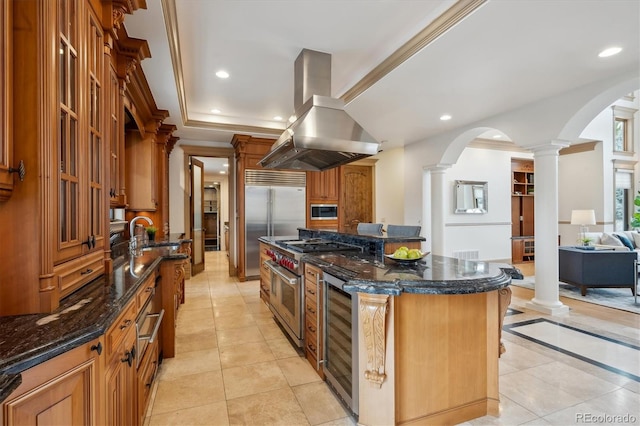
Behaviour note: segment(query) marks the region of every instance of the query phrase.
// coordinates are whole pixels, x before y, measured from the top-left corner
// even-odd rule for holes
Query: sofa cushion
[[[634,244],[627,238],[627,236],[617,233],[613,235],[618,238],[622,243],[625,246],[631,251],[633,251],[635,247],[634,248]]]
[[[601,237],[601,244],[606,245],[623,247],[624,245],[620,240],[611,234],[607,233],[603,233]]]
[[[640,248],[640,233],[636,232],[631,232],[634,244],[636,247]]]

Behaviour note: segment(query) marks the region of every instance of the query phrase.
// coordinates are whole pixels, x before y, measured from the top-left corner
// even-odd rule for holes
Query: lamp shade
[[[596,223],[595,214],[595,210],[572,210],[571,221],[571,225],[595,225]]]

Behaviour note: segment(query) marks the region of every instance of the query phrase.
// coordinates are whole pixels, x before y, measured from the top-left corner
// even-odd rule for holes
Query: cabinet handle
[[[128,319],[120,326],[120,330],[122,330],[128,327],[132,322],[132,320]]]
[[[17,173],[19,177],[20,181],[24,181],[24,176],[25,178],[26,171],[23,160],[20,160],[19,164],[17,168],[9,167],[8,172],[11,173]]]
[[[316,292],[311,289],[307,289],[307,292],[312,295],[316,295]]]
[[[310,350],[315,353],[316,351],[316,347],[312,344],[310,343],[307,345]]]
[[[316,312],[313,308],[309,307],[307,307],[307,310],[313,314],[316,314]]]
[[[153,292],[154,291],[154,287],[147,287],[145,291],[149,293],[149,292]]]
[[[88,236],[87,240],[82,242],[81,244],[84,245],[86,244],[89,249],[90,247],[90,249],[95,247],[95,240],[96,240],[94,235],[90,235],[92,236]]]
[[[91,351],[95,351],[99,354],[97,355],[101,355],[102,351],[102,345],[99,341],[97,345],[92,345],[90,348]]]
[[[310,325],[306,328],[308,328],[308,330],[314,333],[316,332],[316,328],[311,325]]]
[[[125,358],[120,360],[122,361],[120,362],[126,362],[129,366],[130,367],[132,366],[133,356],[131,352],[130,351],[126,351],[125,354]]]
[[[84,275],[92,273],[93,271],[93,270],[89,268],[86,270],[81,272],[81,275]]]

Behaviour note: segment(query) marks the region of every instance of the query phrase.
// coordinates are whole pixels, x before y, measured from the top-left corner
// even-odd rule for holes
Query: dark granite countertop
[[[377,257],[359,253],[345,252],[308,255],[303,257],[302,261],[318,266],[325,272],[346,282],[344,289],[350,292],[358,292],[376,294],[386,294],[398,296],[402,293],[431,294],[469,294],[493,291],[506,287],[511,283],[511,276],[497,264],[480,261],[471,261],[429,254],[415,263],[401,264],[385,257]]]
[[[426,241],[426,238],[421,236],[394,236],[390,237],[385,234],[378,235],[354,232],[338,232],[330,230],[303,228],[298,228],[300,237],[303,238],[326,238],[332,240],[342,241],[347,243],[351,241],[371,241],[387,243],[408,242],[419,242]]]
[[[51,314],[37,314],[0,317],[0,403],[21,383],[20,372],[90,341],[103,334],[135,294],[138,288],[163,259],[186,259],[187,255],[163,246],[169,245],[167,241],[163,242],[158,241],[158,247],[141,250],[138,256],[126,254],[114,260],[113,273],[103,275],[62,300],[58,309]]]

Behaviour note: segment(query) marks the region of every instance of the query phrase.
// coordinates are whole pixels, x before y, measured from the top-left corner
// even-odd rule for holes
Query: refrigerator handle
[[[273,190],[272,188],[268,188],[267,193],[267,232],[269,237],[270,237],[274,236],[273,217],[273,210],[272,206],[273,202]]]

